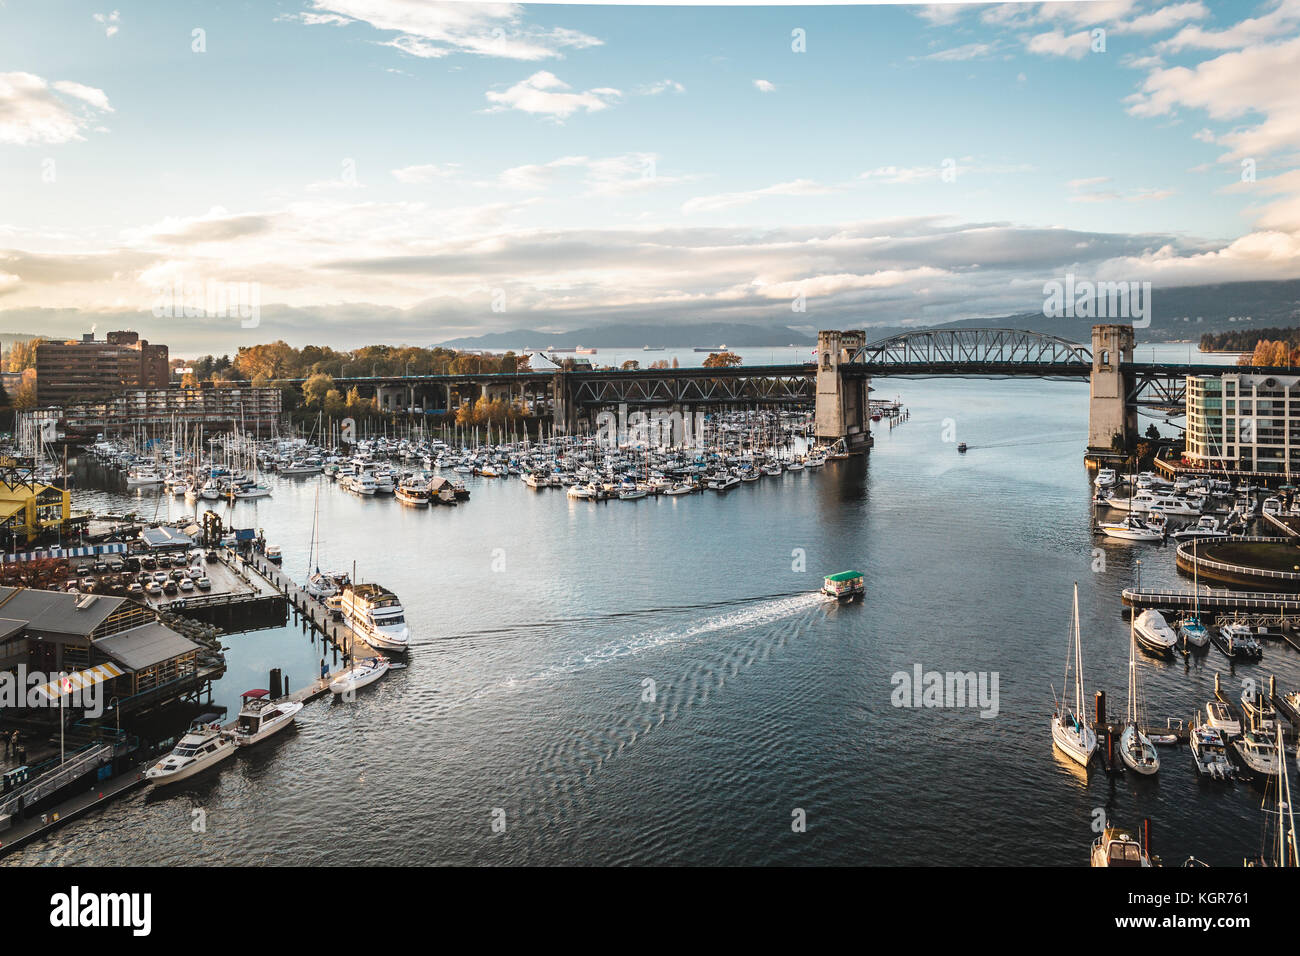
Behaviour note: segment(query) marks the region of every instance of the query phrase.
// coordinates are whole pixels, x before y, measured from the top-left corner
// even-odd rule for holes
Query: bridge
[[[525,370],[514,372],[346,377],[335,380],[341,386],[372,390],[382,410],[421,412],[454,407],[454,396],[519,399],[552,416],[557,433],[576,433],[591,424],[598,409],[619,407],[681,411],[697,407],[777,407],[795,404],[814,404],[817,438],[828,441],[844,439],[852,451],[870,447],[868,392],[871,379],[940,377],[1031,378],[1089,381],[1089,449],[1108,450],[1117,439],[1126,444],[1137,437],[1137,412],[1140,407],[1183,412],[1187,375],[1222,374],[1224,365],[1134,362],[1134,328],[1114,324],[1093,326],[1090,347],[1045,333],[1017,329],[948,328],[914,330],[869,343],[861,330],[818,332],[817,361],[803,364],[703,368],[588,370]],[[1294,375],[1294,369],[1251,367],[1236,370],[1259,374]]]

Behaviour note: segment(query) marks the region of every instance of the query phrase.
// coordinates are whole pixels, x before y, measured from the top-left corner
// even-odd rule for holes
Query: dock
[[[1192,588],[1142,588],[1128,587],[1121,592],[1122,603],[1127,607],[1137,609],[1155,608],[1165,610],[1214,612],[1234,612],[1291,615],[1300,618],[1300,593],[1268,592],[1215,589],[1203,589],[1198,592]]]
[[[8,829],[0,830],[0,857],[44,836],[66,823],[90,813],[114,799],[145,785],[144,771],[147,765],[141,765],[133,770],[120,774],[109,781],[94,784],[85,792],[69,798],[42,814],[17,821]]]

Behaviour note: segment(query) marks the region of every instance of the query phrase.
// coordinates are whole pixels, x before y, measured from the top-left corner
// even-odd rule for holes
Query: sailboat
[[[1196,560],[1196,539],[1193,543],[1194,611],[1191,615],[1185,615],[1177,622],[1177,632],[1183,643],[1183,649],[1185,653],[1208,648],[1209,642],[1209,631],[1205,624],[1200,620],[1199,611],[1199,593],[1198,566]]]
[[[1051,728],[1054,743],[1069,757],[1086,767],[1089,763],[1097,745],[1096,734],[1083,720],[1084,688],[1082,672],[1081,638],[1078,605],[1077,582],[1074,587],[1071,646],[1067,659],[1064,687],[1069,687],[1072,662],[1074,677],[1074,707],[1070,708],[1064,699],[1058,701],[1052,717]]]
[[[320,552],[319,529],[319,500],[320,488],[317,484],[314,516],[308,564],[312,568],[303,588],[308,595],[320,601],[325,601],[330,597],[338,593],[342,585],[348,581],[346,575],[324,572],[319,568]]]
[[[1294,817],[1290,799],[1289,782],[1282,732],[1280,725],[1276,729],[1278,773],[1276,810],[1263,809],[1266,814],[1276,813],[1278,818],[1276,830],[1272,836],[1273,847],[1265,846],[1259,859],[1246,861],[1246,866],[1268,866],[1291,867],[1300,866],[1300,850],[1298,850]],[[1266,836],[1272,828],[1266,823]],[[1268,792],[1266,788],[1264,800],[1268,801]]]
[[[1153,743],[1141,732],[1139,718],[1138,687],[1135,652],[1136,640],[1131,617],[1128,692],[1126,720],[1120,738],[1120,755],[1125,765],[1139,773],[1150,776],[1159,770],[1159,758]]]

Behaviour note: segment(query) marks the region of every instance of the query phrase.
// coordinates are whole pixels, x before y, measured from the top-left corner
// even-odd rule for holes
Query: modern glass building
[[[1186,394],[1187,429],[1185,459],[1197,466],[1300,477],[1300,376],[1274,376],[1229,373],[1221,375],[1188,376]]]

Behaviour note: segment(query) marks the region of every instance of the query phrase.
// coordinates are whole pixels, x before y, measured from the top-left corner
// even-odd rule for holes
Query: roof
[[[561,367],[549,358],[539,353],[531,353],[528,357],[528,366],[530,370],[557,370]]]
[[[88,636],[128,599],[121,597],[83,595],[54,591],[0,587],[0,608],[4,618],[27,622],[27,627],[31,630],[73,635]]]
[[[6,617],[0,619],[0,643],[20,632],[27,626],[27,622]]]
[[[187,535],[175,529],[166,527],[147,528],[140,532],[140,538],[149,548],[188,547],[193,544],[193,540]]]
[[[846,571],[827,576],[825,580],[829,581],[840,582],[850,581],[859,579],[863,576],[861,572],[857,571]]]
[[[160,622],[151,622],[95,641],[94,647],[123,664],[129,669],[137,671],[200,649],[199,645],[175,632]]]

